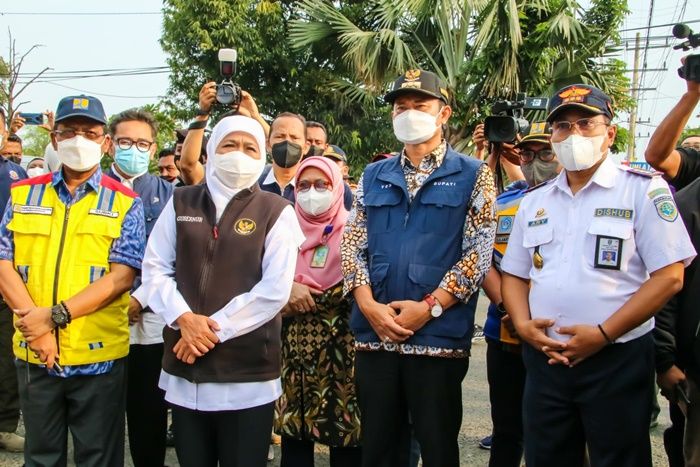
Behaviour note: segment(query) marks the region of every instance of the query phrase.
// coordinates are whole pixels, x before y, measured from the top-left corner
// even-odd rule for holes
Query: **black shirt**
[[[656,326],[654,330],[654,336],[656,347],[656,365],[658,373],[665,372],[674,364],[685,370],[693,373],[696,377],[700,377],[700,324],[700,275],[698,269],[698,261],[697,257],[685,270],[683,289],[668,302],[656,316]],[[700,251],[700,178],[696,178],[692,183],[676,194],[677,207],[687,229],[696,250]],[[695,162],[696,177],[699,163]],[[691,149],[685,149],[689,152],[698,152]],[[686,154],[687,159],[692,157]]]
[[[681,156],[680,163],[677,175],[669,181],[678,192],[692,183],[696,179],[700,178],[700,152],[692,148],[685,148],[679,147],[677,150]]]

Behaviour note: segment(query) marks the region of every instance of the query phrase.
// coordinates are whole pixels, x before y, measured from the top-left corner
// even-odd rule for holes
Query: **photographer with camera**
[[[645,159],[653,168],[664,173],[667,180],[679,191],[690,184],[700,176],[700,151],[691,147],[675,147],[690,117],[700,101],[700,81],[686,80],[687,90],[678,102],[660,124],[654,132],[645,151]],[[687,57],[682,60],[685,66]]]
[[[200,160],[200,150],[209,118],[213,108],[217,101],[217,90],[219,85],[212,81],[203,85],[199,94],[199,105],[196,117],[190,126],[181,149],[180,168],[182,178],[187,185],[195,185],[201,183],[204,178],[204,167]],[[269,133],[269,124],[260,116],[257,105],[251,95],[245,91],[241,91],[241,97],[236,109],[238,114],[251,117],[263,127],[266,137]]]

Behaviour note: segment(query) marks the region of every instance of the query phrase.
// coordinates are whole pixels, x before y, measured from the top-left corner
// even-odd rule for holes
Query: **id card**
[[[324,268],[328,258],[329,248],[327,245],[318,245],[314,250],[311,262],[311,268]]]
[[[621,259],[623,240],[619,238],[598,235],[596,241],[595,256],[595,260],[594,262],[595,268],[602,269],[620,270],[621,264]]]

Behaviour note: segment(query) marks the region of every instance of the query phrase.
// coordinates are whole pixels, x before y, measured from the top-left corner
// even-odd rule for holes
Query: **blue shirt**
[[[120,237],[114,240],[110,249],[109,262],[123,264],[139,270],[141,269],[141,263],[145,250],[145,221],[142,202],[140,198],[135,198],[131,207],[125,216],[122,226]],[[71,194],[63,178],[62,169],[53,173],[52,184],[61,202],[70,207],[82,199],[91,192],[97,192],[103,175],[99,167],[96,172],[84,183],[77,188],[74,195]],[[6,208],[0,224],[0,260],[14,261],[14,242],[13,232],[6,227],[13,218],[13,210],[9,208],[12,204],[11,194],[6,204]],[[110,372],[113,366],[113,361],[92,364],[63,367],[64,372],[60,374],[51,369],[50,373],[55,376],[67,377],[81,375],[96,375]]]
[[[0,214],[1,214],[7,203],[10,196],[10,189],[12,184],[21,180],[28,178],[25,170],[18,165],[0,156]]]

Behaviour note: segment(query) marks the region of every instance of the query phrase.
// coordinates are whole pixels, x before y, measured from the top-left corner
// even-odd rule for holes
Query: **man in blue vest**
[[[358,185],[355,206],[348,220],[341,250],[346,293],[352,292],[355,301],[350,322],[356,337],[356,380],[362,417],[363,467],[405,466],[409,451],[407,431],[409,412],[425,467],[455,467],[459,465],[458,435],[462,417],[461,383],[468,369],[468,358],[479,286],[490,266],[495,230],[495,186],[490,169],[483,163],[455,152],[443,138],[442,127],[451,116],[450,97],[445,85],[435,74],[420,70],[409,70],[395,81],[385,100],[393,105],[392,120],[395,136],[405,146],[400,156],[368,165]]]
[[[129,306],[130,338],[126,411],[127,415],[130,453],[135,467],[162,466],[165,458],[167,422],[167,408],[163,392],[158,386],[164,348],[162,333],[165,322],[147,307],[148,293],[141,285],[140,272],[136,277]],[[156,146],[157,124],[151,114],[139,109],[129,109],[111,118],[109,129],[112,141],[109,151],[115,162],[106,174],[138,194],[143,202],[146,228],[144,242],[148,239],[155,223],[174,190],[173,184],[149,173],[149,165],[155,154]]]

